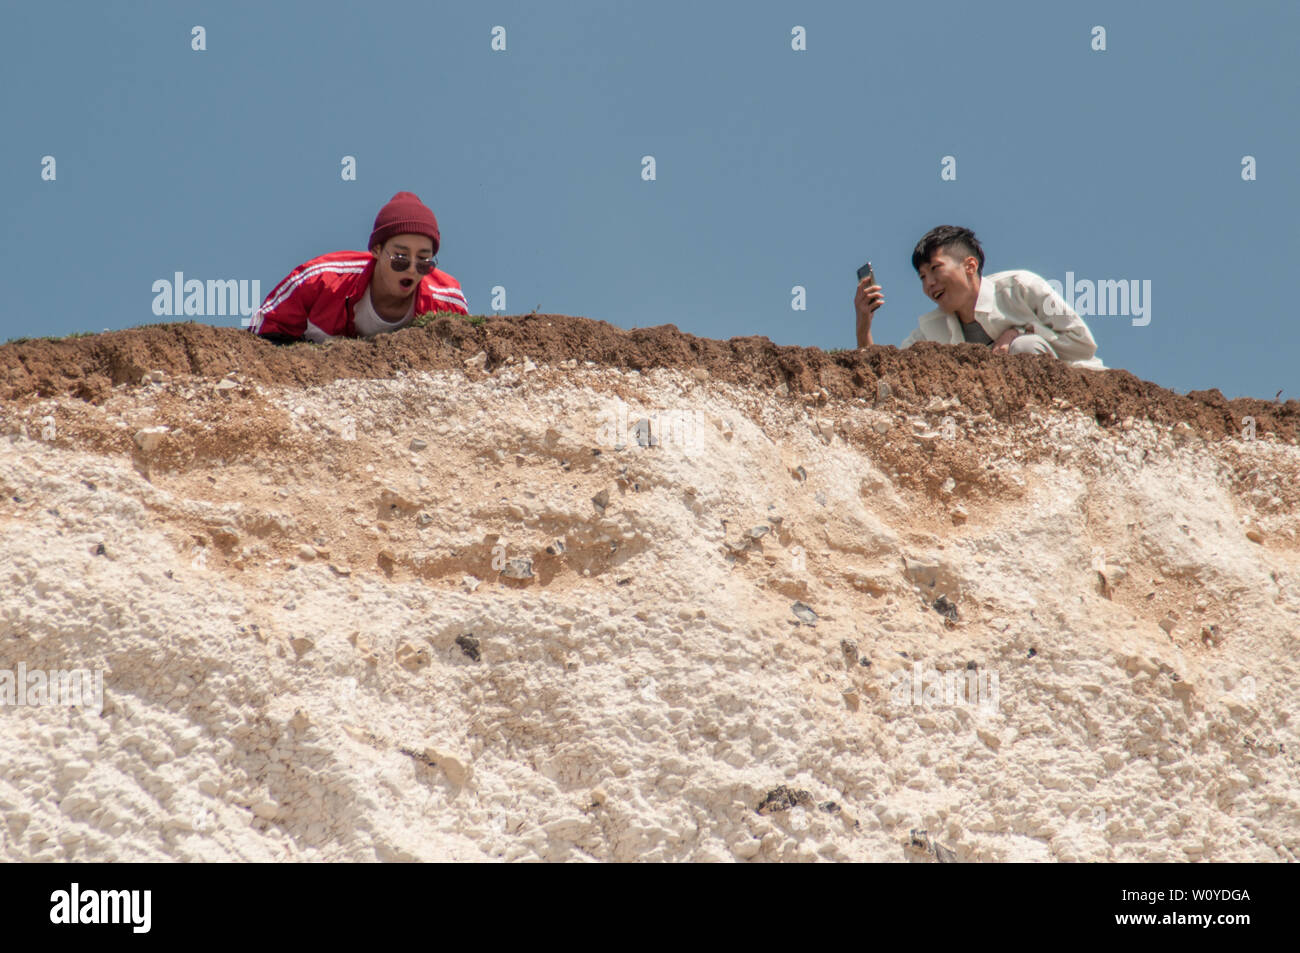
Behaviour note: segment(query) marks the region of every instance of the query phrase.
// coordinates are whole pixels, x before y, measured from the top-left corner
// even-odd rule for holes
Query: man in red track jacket
[[[300,265],[274,288],[251,318],[249,330],[279,344],[305,339],[319,343],[338,336],[367,338],[406,327],[418,316],[430,311],[468,314],[466,301],[457,279],[435,268],[440,239],[436,218],[414,193],[399,191],[377,215],[369,242],[370,252],[339,252],[326,254]]]

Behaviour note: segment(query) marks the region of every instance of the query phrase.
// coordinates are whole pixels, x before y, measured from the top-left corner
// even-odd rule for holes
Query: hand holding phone
[[[859,347],[870,346],[873,342],[871,334],[871,323],[874,313],[884,302],[883,292],[877,284],[871,263],[867,262],[857,270],[858,283],[854,302],[857,321],[857,335]]]
[[[884,300],[883,291],[877,284],[872,265],[869,261],[857,269],[858,284],[855,299],[855,309],[860,321],[869,321],[873,313],[882,305]],[[877,290],[871,292],[872,287]]]

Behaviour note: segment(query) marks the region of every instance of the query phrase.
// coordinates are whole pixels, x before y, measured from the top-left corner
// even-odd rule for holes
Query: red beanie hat
[[[381,244],[391,237],[401,234],[418,234],[431,238],[435,256],[440,245],[440,234],[435,216],[413,192],[397,192],[377,215],[367,248],[371,248],[376,244]]]

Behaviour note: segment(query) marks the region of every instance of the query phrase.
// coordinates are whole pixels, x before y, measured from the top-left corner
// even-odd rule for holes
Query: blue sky
[[[153,282],[174,277],[260,280],[262,296],[297,264],[323,252],[363,248],[376,212],[397,190],[413,190],[437,213],[443,237],[440,264],[461,281],[474,313],[490,312],[492,287],[504,286],[508,314],[539,310],[584,315],[628,328],[670,323],[704,337],[762,334],[781,344],[852,347],[854,270],[870,258],[889,299],[874,323],[878,343],[899,344],[929,305],[910,266],[910,249],[929,227],[947,222],[975,228],[993,271],[1025,267],[1051,279],[1151,281],[1150,324],[1135,327],[1131,316],[1087,316],[1103,361],[1179,391],[1217,387],[1228,396],[1300,397],[1294,326],[1300,185],[1297,181],[1300,5],[1292,3],[1047,3],[574,2],[357,4],[254,2],[6,3],[0,45],[4,140],[0,156],[1,255],[8,301],[0,313],[0,340],[155,323]],[[341,179],[342,156],[356,156],[357,181]],[[1242,156],[1255,156],[1257,180],[1242,181]],[[491,50],[493,26],[506,28],[506,52]],[[55,156],[57,179],[42,181],[42,156]],[[943,156],[956,158],[956,181],[940,179]],[[193,26],[206,28],[206,51],[191,50]],[[806,288],[806,311],[791,309],[793,286]],[[791,49],[793,27],[806,28],[806,51]],[[656,180],[642,180],[644,155],[655,156]],[[1096,25],[1106,28],[1106,51],[1091,49]],[[238,327],[238,316],[199,319]]]

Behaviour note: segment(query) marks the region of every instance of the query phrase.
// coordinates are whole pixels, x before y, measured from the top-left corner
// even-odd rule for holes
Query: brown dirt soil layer
[[[442,316],[426,325],[367,340],[339,339],[323,344],[274,345],[246,331],[191,322],[152,325],[72,339],[16,341],[0,346],[0,398],[20,403],[67,393],[98,404],[116,384],[137,385],[149,371],[162,370],[171,378],[187,375],[217,379],[235,370],[244,381],[305,386],[343,378],[390,378],[398,372],[462,368],[465,359],[486,351],[488,372],[510,358],[554,365],[573,359],[629,369],[705,367],[711,378],[763,389],[787,385],[791,394],[812,393],[823,387],[831,398],[876,397],[878,380],[888,381],[896,400],[922,405],[932,397],[957,397],[967,409],[1005,419],[1032,407],[1051,408],[1058,398],[1094,416],[1101,425],[1113,425],[1127,417],[1169,424],[1184,421],[1211,439],[1241,432],[1243,417],[1254,417],[1259,435],[1272,432],[1287,443],[1297,439],[1300,401],[1273,402],[1250,398],[1226,399],[1216,388],[1180,395],[1122,370],[1080,370],[1048,357],[997,355],[978,345],[919,344],[903,351],[889,345],[829,354],[817,348],[777,345],[761,335],[719,341],[683,333],[671,325],[625,331],[605,322],[563,315],[490,316],[478,327],[459,317]]]

